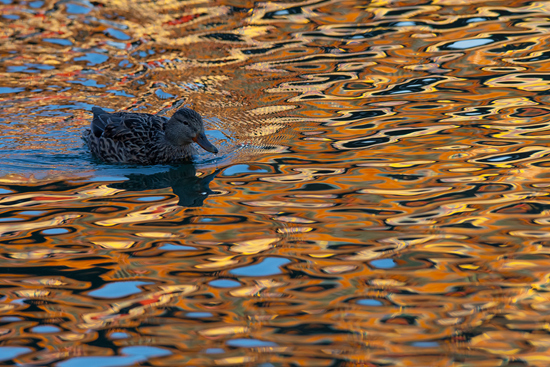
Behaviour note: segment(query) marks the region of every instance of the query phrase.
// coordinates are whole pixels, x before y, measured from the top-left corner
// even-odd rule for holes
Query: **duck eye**
[[[189,125],[188,121],[186,120],[181,120],[181,123],[187,126]]]

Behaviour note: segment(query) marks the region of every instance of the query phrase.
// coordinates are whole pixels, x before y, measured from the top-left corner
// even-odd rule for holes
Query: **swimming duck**
[[[106,162],[114,163],[155,164],[189,162],[196,152],[191,143],[195,142],[205,150],[215,154],[219,151],[206,137],[202,119],[199,113],[189,108],[182,108],[176,111],[170,119],[160,116],[144,113],[137,113],[121,112],[109,113],[98,107],[92,107],[93,118],[89,129],[84,130],[83,138],[94,155]]]

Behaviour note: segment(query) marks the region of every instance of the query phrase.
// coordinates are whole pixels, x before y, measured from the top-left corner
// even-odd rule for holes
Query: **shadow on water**
[[[195,166],[191,164],[186,164],[172,168],[168,171],[149,174],[135,173],[126,175],[127,181],[113,183],[107,186],[128,191],[140,191],[161,189],[170,187],[179,198],[178,205],[185,207],[199,207],[204,205],[204,201],[210,194],[215,193],[208,187],[211,182],[221,170],[219,169],[210,174],[202,176],[196,176],[197,172]]]

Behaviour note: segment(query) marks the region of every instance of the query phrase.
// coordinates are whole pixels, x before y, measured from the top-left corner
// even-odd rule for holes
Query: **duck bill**
[[[198,134],[193,140],[204,149],[209,152],[216,154],[218,153],[218,149],[211,143],[208,140],[205,134],[203,133]]]

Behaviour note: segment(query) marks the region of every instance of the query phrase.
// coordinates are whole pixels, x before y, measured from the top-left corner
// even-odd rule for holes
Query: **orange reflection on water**
[[[0,356],[9,348],[21,354],[6,356],[5,364],[33,365],[85,363],[90,356],[107,365],[288,365],[313,366],[376,365],[408,366],[499,365],[547,366],[548,273],[550,204],[548,198],[548,54],[546,41],[548,4],[515,0],[511,3],[441,0],[421,4],[378,1],[362,4],[353,1],[251,2],[219,1],[167,2],[5,2],[0,6],[3,30],[0,100],[0,251],[2,298],[0,304]],[[170,114],[181,105],[194,108],[204,116],[208,134],[220,149],[219,156],[201,154],[195,166],[132,167],[102,164],[86,153],[79,136],[82,128],[88,124],[92,105],[108,109]]]

